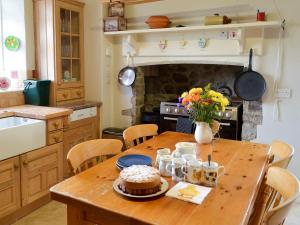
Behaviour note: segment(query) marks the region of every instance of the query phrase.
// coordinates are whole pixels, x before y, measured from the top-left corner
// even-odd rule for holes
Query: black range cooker
[[[221,138],[231,139],[236,140],[241,140],[242,122],[243,107],[242,102],[238,101],[239,102],[231,102],[231,105],[226,107],[225,112],[219,112],[221,128],[219,134]],[[176,131],[176,127],[178,118],[181,117],[188,118],[189,116],[186,110],[183,106],[178,106],[176,102],[161,102],[160,107],[160,113],[159,130],[160,132],[169,131]]]

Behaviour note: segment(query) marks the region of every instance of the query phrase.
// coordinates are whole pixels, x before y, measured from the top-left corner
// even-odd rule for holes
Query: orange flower
[[[191,97],[192,101],[197,102],[200,100],[200,95],[196,94],[193,94]]]

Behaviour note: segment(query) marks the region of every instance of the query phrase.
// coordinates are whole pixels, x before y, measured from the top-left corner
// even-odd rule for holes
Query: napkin
[[[209,193],[210,192],[212,188],[202,186],[198,185],[191,184],[186,182],[180,182],[178,183],[166,193],[166,196],[171,197],[190,202],[197,204],[201,204],[202,202]]]

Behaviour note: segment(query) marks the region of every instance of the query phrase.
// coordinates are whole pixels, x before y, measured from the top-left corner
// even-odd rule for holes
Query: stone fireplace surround
[[[184,91],[188,90],[193,87],[202,87],[209,83],[213,84],[215,88],[225,85],[229,87],[233,90],[233,96],[235,96],[233,85],[234,85],[234,80],[243,69],[242,66],[207,64],[160,64],[156,65],[141,66],[137,67],[137,75],[136,80],[132,88],[133,95],[131,99],[132,108],[129,110],[124,110],[123,115],[128,113],[130,110],[132,125],[141,123],[142,112],[151,112],[157,110],[161,101],[170,101],[175,99]],[[242,139],[248,141],[255,139],[257,135],[257,125],[262,124],[262,102],[260,101],[251,102],[243,101],[243,118]]]

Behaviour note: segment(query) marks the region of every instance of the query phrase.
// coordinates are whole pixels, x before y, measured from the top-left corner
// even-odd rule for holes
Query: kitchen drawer
[[[57,118],[49,120],[48,121],[48,132],[49,132],[62,129],[63,127],[63,122],[62,118]]]
[[[63,101],[70,100],[71,98],[71,90],[69,89],[65,89],[67,90],[58,90],[57,93],[57,101]]]
[[[71,99],[76,99],[83,98],[84,96],[84,92],[83,88],[73,88],[75,89],[71,89]]]
[[[48,136],[48,145],[50,145],[58,143],[63,141],[63,131],[56,131],[58,132],[49,133]]]

